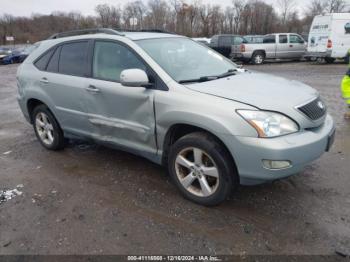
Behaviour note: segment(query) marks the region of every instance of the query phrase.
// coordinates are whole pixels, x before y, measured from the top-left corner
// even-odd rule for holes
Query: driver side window
[[[132,52],[126,47],[120,44],[114,42],[100,41],[96,41],[94,49],[93,66],[93,77],[97,79],[105,80],[109,81],[120,82],[120,75],[123,70],[130,69],[140,69],[146,71],[146,67],[142,61]]]
[[[290,35],[290,43],[297,43],[301,44],[304,43],[304,40],[300,37],[297,35]]]

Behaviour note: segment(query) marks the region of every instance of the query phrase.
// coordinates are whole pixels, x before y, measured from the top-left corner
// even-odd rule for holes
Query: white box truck
[[[333,13],[331,14],[319,15],[314,18],[310,31],[308,41],[308,47],[306,57],[313,58],[323,58],[328,63],[333,63],[337,59],[344,59],[349,63],[349,57],[348,52],[350,49],[350,13]]]

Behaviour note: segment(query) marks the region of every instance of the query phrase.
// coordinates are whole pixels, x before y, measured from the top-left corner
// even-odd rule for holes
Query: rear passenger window
[[[87,61],[88,41],[80,42],[65,44],[61,47],[59,63],[59,73],[66,74],[76,76],[84,76],[86,71]]]
[[[133,53],[126,47],[114,42],[110,42],[96,41],[94,50],[93,69],[93,77],[99,79],[120,82],[120,76],[122,71],[128,69],[140,69],[146,71],[146,67],[142,61]]]
[[[276,43],[276,36],[274,35],[268,35],[264,37],[263,42],[264,43]]]
[[[279,38],[279,43],[283,44],[287,44],[288,43],[288,39],[287,35],[280,35]]]
[[[239,45],[243,43],[245,39],[240,37],[234,37],[233,45],[234,44],[235,45]]]
[[[54,49],[52,49],[50,50],[44,54],[40,59],[39,57],[39,61],[38,59],[34,64],[39,70],[45,71],[48,63],[54,51]]]
[[[50,72],[54,72],[54,73],[58,72],[58,68],[59,58],[61,47],[58,47],[53,55],[50,60],[49,65],[48,63],[46,71]]]

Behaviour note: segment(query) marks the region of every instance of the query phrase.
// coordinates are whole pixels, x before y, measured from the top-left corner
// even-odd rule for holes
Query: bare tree
[[[141,0],[138,0],[134,2],[134,6],[136,14],[137,14],[139,29],[143,29],[143,23],[144,17],[147,11],[147,9],[146,7]]]
[[[124,27],[127,29],[142,29],[144,17],[146,12],[146,8],[144,4],[139,0],[138,1],[128,2],[124,7],[123,13]],[[130,23],[131,19],[136,19],[136,24],[132,24]]]
[[[174,13],[173,22],[173,28],[175,32],[179,32],[180,23],[183,22],[181,23],[185,22],[179,17],[184,3],[182,0],[171,0],[170,3]]]
[[[326,11],[330,13],[339,13],[344,12],[346,7],[346,3],[345,0],[328,0],[326,3]]]
[[[210,6],[211,11],[210,22],[210,35],[221,34],[222,32],[222,27],[220,26],[222,19],[223,13],[222,15],[221,8],[219,5],[215,5],[211,7]]]
[[[149,11],[147,17],[150,24],[150,27],[156,29],[165,29],[167,20],[167,15],[169,12],[169,7],[165,1],[161,0],[149,0],[148,5]]]
[[[194,34],[194,29],[195,25],[198,20],[199,16],[199,3],[198,1],[194,1],[191,5],[187,6],[186,13],[186,20],[189,27],[186,33],[189,36],[193,36]]]
[[[242,23],[242,16],[246,6],[246,1],[244,0],[233,0],[233,11],[234,27],[233,32],[235,33],[239,33],[240,27]]]
[[[201,21],[202,29],[202,33],[201,31],[202,36],[209,37],[210,35],[210,21],[212,13],[212,9],[210,5],[202,5],[199,10],[199,13]]]
[[[309,16],[313,17],[317,15],[322,14],[324,12],[327,5],[327,3],[323,0],[312,0],[310,4],[308,5],[306,13]]]
[[[7,43],[6,42],[6,36],[10,36],[9,35],[13,36],[14,30],[15,17],[9,14],[4,14],[0,20],[0,36],[3,44]]]
[[[98,15],[99,21],[102,27],[106,27],[119,28],[121,27],[121,12],[120,8],[116,8],[115,6],[111,6],[106,4],[101,4],[96,6],[95,10]]]
[[[284,30],[297,33],[307,32],[314,16],[326,12],[341,12],[346,8],[343,0],[312,0],[305,13],[302,19],[293,8],[296,0],[280,0],[279,15],[274,5],[268,4],[263,0],[232,0],[232,4],[223,9],[221,5],[203,4],[202,0],[149,0],[146,6],[141,0],[130,0],[123,7],[104,4],[96,6],[96,16],[85,16],[81,13],[73,12],[68,13],[62,12],[54,12],[49,15],[34,14],[30,17],[15,17],[8,15],[0,15],[0,43],[5,43],[6,35],[14,35],[17,42],[35,42],[46,38],[55,33],[74,29],[98,27],[99,26],[126,29],[163,29],[192,37],[210,37],[218,33],[252,34],[266,34]]]
[[[295,8],[296,4],[295,0],[278,0],[277,3],[281,12],[282,17],[282,25],[285,25],[288,17],[289,13]]]

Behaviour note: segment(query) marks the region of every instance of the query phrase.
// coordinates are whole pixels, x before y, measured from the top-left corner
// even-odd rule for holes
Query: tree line
[[[277,0],[274,5],[266,3],[261,0],[233,0],[230,5],[224,7],[218,4],[205,4],[198,0],[173,0],[169,1],[161,0],[149,0],[146,4],[140,0],[133,0],[123,6],[117,5],[100,4],[95,7],[96,16],[88,16],[75,12],[53,12],[49,15],[34,14],[30,17],[20,17],[7,14],[0,16],[0,44],[6,44],[6,36],[14,36],[16,43],[33,43],[47,38],[53,34],[59,32],[80,29],[102,27],[124,30],[159,29],[192,37],[210,37],[214,35],[223,33],[244,35],[253,34],[261,35],[278,32],[284,32],[307,33],[314,16],[322,13],[343,12],[350,12],[345,0],[311,0],[302,12],[298,11],[296,0]]]

